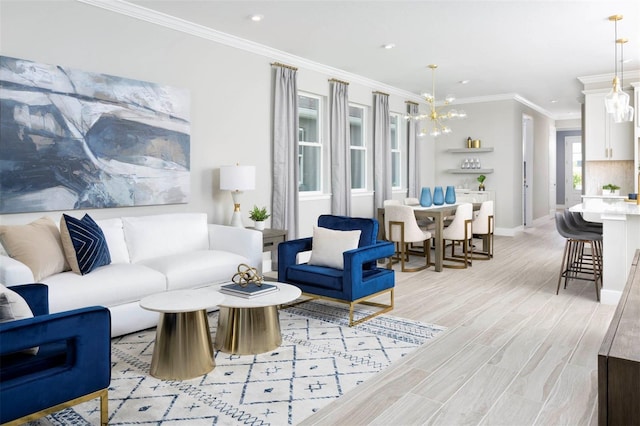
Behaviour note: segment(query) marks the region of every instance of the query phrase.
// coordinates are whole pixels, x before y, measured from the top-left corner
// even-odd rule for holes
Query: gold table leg
[[[267,352],[281,346],[282,339],[277,306],[245,308],[233,308],[221,306],[218,318],[218,324],[215,341],[215,348],[223,352],[241,355],[257,354]]]
[[[206,309],[192,312],[170,313],[161,313],[156,333],[156,339],[151,363],[150,374],[154,377],[165,380],[184,380],[201,376],[211,371],[215,366],[214,356]]]

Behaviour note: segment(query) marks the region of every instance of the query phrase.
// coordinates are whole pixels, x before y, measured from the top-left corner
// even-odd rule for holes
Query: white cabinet
[[[615,123],[606,112],[604,103],[604,99],[608,91],[600,93],[591,93],[586,95],[585,100],[585,161],[591,161],[614,160],[634,160],[633,133],[633,123],[629,122]]]

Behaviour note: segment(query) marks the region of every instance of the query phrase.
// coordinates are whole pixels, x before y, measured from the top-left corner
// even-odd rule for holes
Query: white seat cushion
[[[50,313],[59,312],[83,307],[96,305],[109,307],[140,300],[142,297],[166,290],[166,279],[161,273],[145,266],[132,264],[111,264],[97,268],[88,275],[79,275],[72,272],[67,272],[54,275],[41,281],[50,287],[49,296]]]
[[[214,250],[203,250],[146,260],[139,263],[162,273],[167,277],[167,290],[173,290],[187,288],[192,288],[209,284],[231,281],[232,277],[237,271],[237,266],[242,263],[248,263],[248,258],[229,252]]]

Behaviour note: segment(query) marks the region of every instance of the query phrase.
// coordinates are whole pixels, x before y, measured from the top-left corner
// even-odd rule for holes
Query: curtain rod
[[[411,101],[405,101],[406,104],[409,104],[418,106],[419,104],[417,102]]]
[[[335,82],[340,83],[347,85],[348,85],[351,83],[344,81],[333,78],[332,78],[327,81],[331,82]]]
[[[299,68],[295,67],[277,62],[273,62],[272,64],[271,62],[271,66],[276,66],[285,68],[294,70],[295,71],[299,70],[297,69]]]
[[[381,92],[379,91],[375,91],[371,93],[376,94],[378,94],[388,96],[390,95],[387,93]]]

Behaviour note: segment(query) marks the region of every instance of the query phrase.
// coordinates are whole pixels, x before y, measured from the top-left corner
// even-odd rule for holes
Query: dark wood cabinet
[[[640,249],[635,255],[627,282],[619,303],[609,328],[603,340],[598,356],[598,395],[599,425],[640,425]]]

